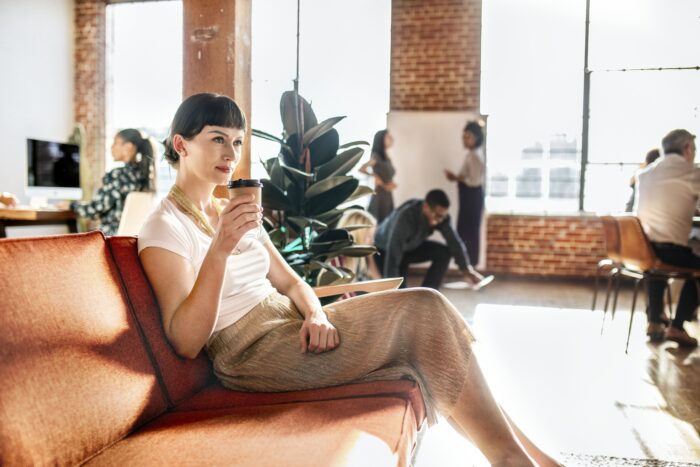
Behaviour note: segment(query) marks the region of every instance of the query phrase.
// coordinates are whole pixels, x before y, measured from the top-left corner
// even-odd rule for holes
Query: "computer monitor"
[[[80,156],[79,145],[32,139],[27,139],[27,176],[26,193],[30,198],[51,199],[80,199],[82,195],[80,184]]]

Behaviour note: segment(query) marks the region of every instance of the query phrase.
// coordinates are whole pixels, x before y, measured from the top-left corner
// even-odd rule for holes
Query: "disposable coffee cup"
[[[254,197],[253,203],[261,205],[261,199],[263,183],[258,179],[238,179],[229,182],[228,187],[230,199],[233,199],[237,197],[248,195],[253,195]]]
[[[228,186],[230,200],[232,200],[238,197],[249,195],[253,195],[254,199],[250,202],[261,205],[263,183],[258,179],[236,179],[238,180],[229,181]],[[254,230],[256,237],[260,240],[264,229],[260,227]],[[236,251],[240,253],[240,249]]]

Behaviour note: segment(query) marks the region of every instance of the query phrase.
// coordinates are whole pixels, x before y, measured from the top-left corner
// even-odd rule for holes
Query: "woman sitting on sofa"
[[[435,423],[439,412],[475,443],[492,464],[505,466],[560,465],[526,438],[496,404],[472,352],[472,334],[457,310],[439,293],[422,288],[369,294],[322,307],[311,288],[286,264],[261,227],[262,210],[251,197],[238,197],[222,206],[213,196],[214,187],[227,183],[240,158],[247,121],[236,103],[225,95],[199,94],[187,98],[177,110],[167,139],[165,157],[178,170],[174,187],[145,223],[137,239],[140,258],[160,304],[165,333],[178,355],[194,359],[205,347],[221,384],[233,390],[271,392],[308,389],[363,381],[386,380],[408,377],[420,385],[430,425]]]

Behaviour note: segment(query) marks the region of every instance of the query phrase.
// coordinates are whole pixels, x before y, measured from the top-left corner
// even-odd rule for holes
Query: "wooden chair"
[[[622,265],[619,272],[623,276],[630,277],[635,281],[625,350],[626,354],[628,349],[637,297],[640,283],[646,288],[648,279],[664,279],[667,283],[669,279],[688,279],[692,280],[700,278],[700,271],[666,264],[658,259],[646,235],[638,218],[631,215],[614,216],[618,228],[620,239],[620,250],[619,254]],[[669,292],[668,285],[666,289]]]
[[[137,235],[141,227],[150,213],[155,209],[158,200],[155,192],[132,192],[127,195],[122,212],[117,233],[118,236],[126,236]]]
[[[621,265],[620,250],[620,237],[618,228],[614,217],[610,216],[601,216],[607,257],[598,262],[595,279],[595,286],[591,310],[595,310],[599,288],[599,284],[602,273],[607,272],[608,276],[606,291],[606,295],[603,309],[604,315],[607,311],[610,297],[614,284],[616,288],[615,298],[613,302],[612,313],[614,317],[617,295],[617,288],[619,288],[619,274]]]

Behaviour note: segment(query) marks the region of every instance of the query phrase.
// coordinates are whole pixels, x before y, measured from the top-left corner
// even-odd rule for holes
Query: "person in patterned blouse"
[[[106,235],[115,235],[118,228],[126,197],[131,191],[155,191],[155,165],[154,148],[150,138],[146,137],[139,131],[135,129],[124,129],[116,134],[111,149],[112,155],[115,161],[124,162],[124,166],[116,168],[105,174],[102,180],[102,186],[90,202],[75,201],[70,204],[70,208],[80,217],[86,217],[92,219],[99,219],[100,223],[98,228]]]

